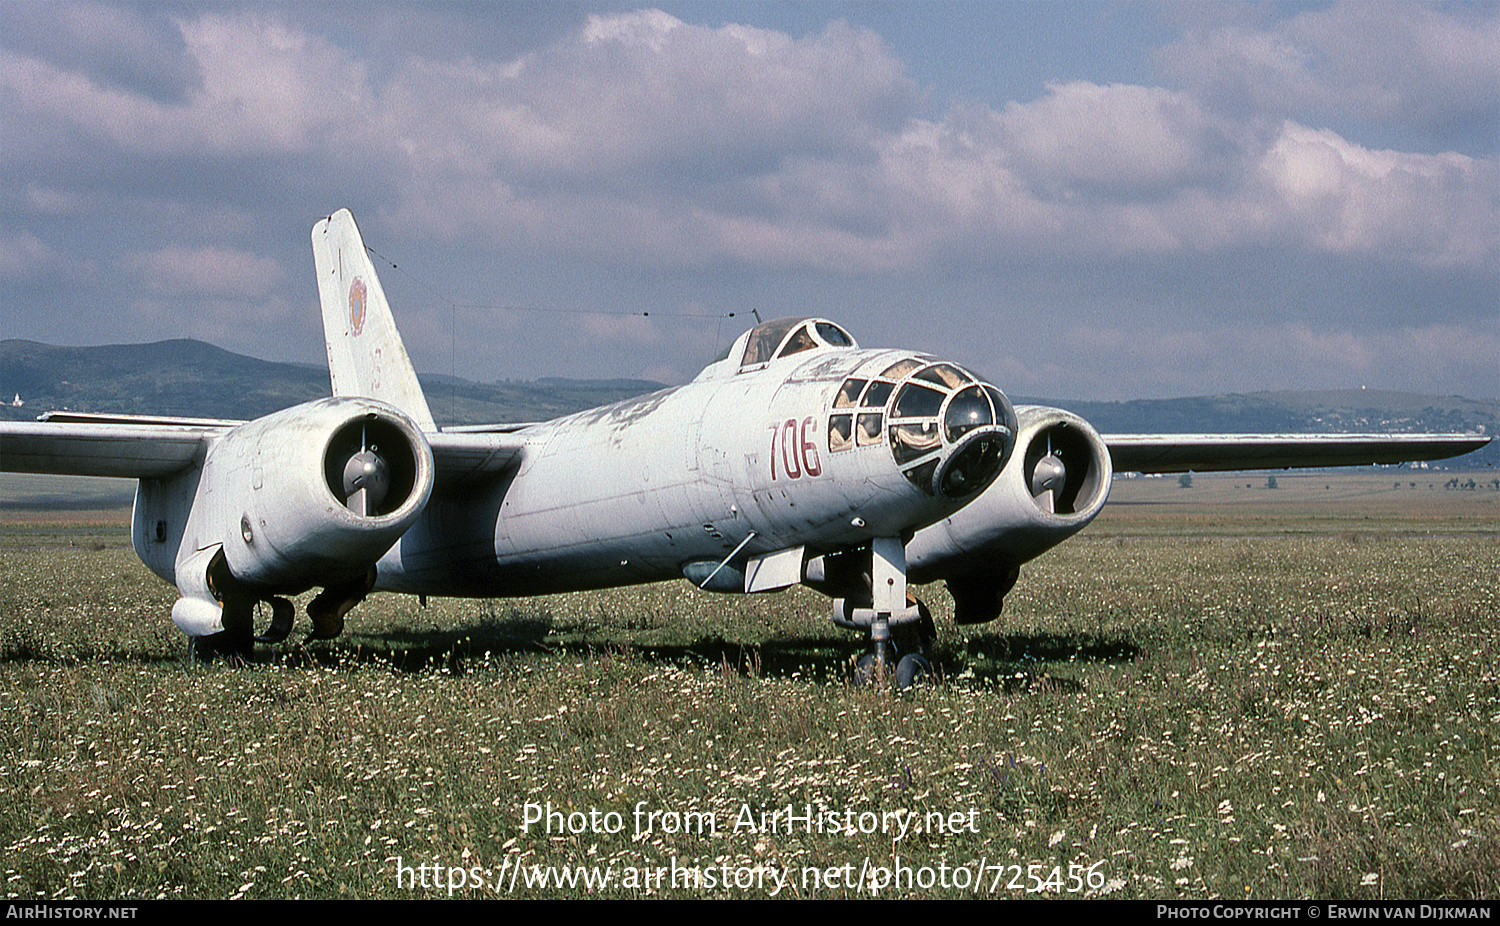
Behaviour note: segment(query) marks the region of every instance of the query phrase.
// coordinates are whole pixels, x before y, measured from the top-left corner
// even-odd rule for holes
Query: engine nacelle
[[[918,532],[907,546],[909,577],[916,583],[947,579],[957,607],[956,618],[960,623],[977,623],[997,618],[1005,594],[1014,584],[1021,565],[1077,533],[1099,513],[1107,499],[1113,472],[1108,448],[1093,427],[1077,415],[1055,408],[1020,406],[1016,408],[1019,430],[1015,449],[1004,471],[979,497],[952,516]]]
[[[287,409],[238,427],[217,441],[207,455],[177,562],[178,585],[188,594],[187,582],[197,586],[199,560],[217,545],[234,580],[256,590],[285,594],[345,581],[365,574],[414,522],[430,497],[435,472],[431,450],[418,425],[393,406],[367,398],[333,397]]]

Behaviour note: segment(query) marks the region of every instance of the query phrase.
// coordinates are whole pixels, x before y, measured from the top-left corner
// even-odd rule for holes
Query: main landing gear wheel
[[[834,598],[834,624],[848,629],[868,631],[872,649],[855,662],[852,681],[855,686],[882,685],[893,679],[903,690],[931,672],[931,664],[923,654],[935,637],[935,628],[929,609],[907,591],[905,545],[901,537],[877,537],[870,542],[870,571],[862,577],[869,590],[869,598],[865,599],[858,590],[852,592],[854,598]],[[906,649],[906,655],[898,661],[899,649]]]
[[[886,681],[894,681],[897,690],[905,690],[929,680],[933,673],[932,664],[927,657],[919,653],[908,653],[900,657],[892,670],[889,662],[881,659],[874,653],[867,653],[859,658],[855,664],[852,681],[854,687],[882,686]]]
[[[226,595],[223,599],[222,631],[211,635],[191,638],[191,651],[195,659],[201,662],[210,662],[220,660],[233,664],[243,664],[249,662],[254,646],[253,618],[255,599],[239,595]]]
[[[231,664],[243,664],[249,661],[253,648],[253,638],[231,633],[226,631],[211,635],[190,638],[190,651],[194,659],[201,663],[209,663],[221,660]]]
[[[275,644],[284,641],[290,634],[293,628],[295,613],[295,605],[287,599],[279,597],[268,599],[272,610],[271,621],[265,632],[254,637],[256,642],[267,644]]]
[[[313,632],[309,635],[308,640],[329,640],[337,638],[343,632],[345,615],[366,598],[376,583],[377,573],[375,566],[371,566],[364,576],[339,584],[327,586],[307,604],[307,612],[314,626]]]

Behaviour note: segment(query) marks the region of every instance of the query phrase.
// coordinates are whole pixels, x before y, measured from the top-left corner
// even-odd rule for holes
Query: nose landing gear
[[[892,680],[903,690],[932,675],[932,664],[925,654],[936,634],[929,610],[906,590],[905,544],[900,538],[878,538],[871,545],[871,608],[860,607],[845,599],[834,599],[834,623],[841,627],[868,631],[872,649],[855,662],[853,680],[856,686],[883,684]],[[898,632],[901,638],[899,648],[894,636]],[[897,658],[900,649],[907,651]]]
[[[879,641],[874,642],[875,649],[859,657],[855,662],[852,682],[857,687],[885,684],[893,681],[898,690],[905,690],[930,679],[934,671],[928,652],[935,635],[935,628],[926,605],[912,596],[907,596],[913,610],[918,611],[920,616],[915,622],[899,626],[895,635],[891,634],[887,624],[887,637],[882,654]],[[895,636],[901,637],[902,643],[898,645]],[[872,627],[872,639],[877,631]]]

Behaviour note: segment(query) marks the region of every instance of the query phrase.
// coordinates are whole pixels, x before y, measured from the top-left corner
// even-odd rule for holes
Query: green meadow
[[[682,583],[544,598],[469,601],[377,596],[358,607],[340,641],[264,648],[251,666],[197,665],[168,617],[176,593],[144,570],[130,550],[128,495],[119,485],[5,476],[0,487],[0,893],[13,898],[749,897],[1494,898],[1500,892],[1500,488],[1476,472],[1474,488],[1445,487],[1455,473],[1400,469],[1359,474],[1239,474],[1116,481],[1108,509],[1087,531],[1028,566],[998,623],[958,629],[941,585],[917,590],[937,616],[939,678],[909,693],[853,688],[846,679],[858,640],[831,625],[826,601],[802,589],[756,597],[706,595]]]

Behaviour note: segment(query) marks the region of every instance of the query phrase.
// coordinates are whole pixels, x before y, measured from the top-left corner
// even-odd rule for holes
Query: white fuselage
[[[711,378],[534,426],[526,431],[527,445],[520,468],[497,479],[475,480],[434,494],[417,522],[378,564],[378,588],[421,594],[474,597],[520,595],[634,584],[682,577],[684,563],[723,560],[754,532],[737,557],[741,559],[801,546],[813,552],[866,543],[875,536],[901,536],[954,512],[960,503],[920,492],[899,470],[885,441],[830,453],[826,427],[839,384],[857,370],[880,369],[903,354],[894,351],[854,350],[816,351],[776,360],[759,369]]]

